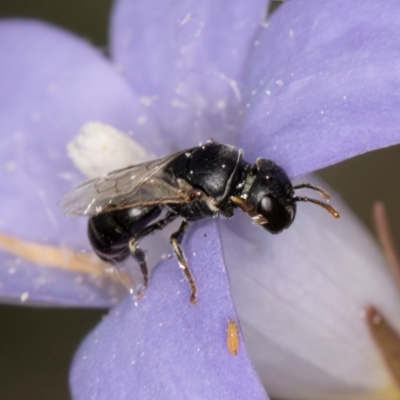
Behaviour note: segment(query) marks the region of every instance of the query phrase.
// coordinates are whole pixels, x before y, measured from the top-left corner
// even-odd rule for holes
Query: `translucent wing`
[[[95,215],[101,212],[125,208],[168,203],[186,202],[190,200],[188,193],[192,188],[187,182],[176,178],[164,169],[173,159],[191,149],[188,149],[165,157],[111,172],[103,177],[86,181],[71,191],[61,200],[60,205],[64,212],[68,214],[74,214]]]

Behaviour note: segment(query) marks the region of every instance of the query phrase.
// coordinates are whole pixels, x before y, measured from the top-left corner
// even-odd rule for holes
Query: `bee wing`
[[[185,181],[178,179],[165,171],[165,167],[176,157],[188,150],[184,150],[165,157],[114,171],[103,177],[86,181],[68,193],[60,202],[60,206],[65,213],[81,215],[95,215],[101,212],[127,208],[168,203],[186,202],[190,200],[188,192],[193,188]]]

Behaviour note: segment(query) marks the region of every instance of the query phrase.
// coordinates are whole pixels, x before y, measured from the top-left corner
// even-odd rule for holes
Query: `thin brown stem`
[[[378,201],[373,205],[373,218],[378,237],[383,249],[386,258],[389,265],[391,271],[394,277],[399,288],[400,288],[400,264],[398,255],[395,249],[390,228],[384,205],[382,202]]]
[[[375,342],[381,353],[396,386],[400,389],[400,339],[398,334],[379,311],[374,306],[368,306],[366,309],[366,321],[370,332]]]

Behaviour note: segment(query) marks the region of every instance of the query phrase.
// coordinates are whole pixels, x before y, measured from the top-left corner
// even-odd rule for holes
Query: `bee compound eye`
[[[261,200],[259,205],[260,209],[260,211],[263,215],[272,213],[274,208],[274,199],[268,196],[264,196]]]
[[[257,212],[262,215],[267,222],[262,226],[266,229],[272,233],[278,233],[289,226],[293,219],[293,214],[282,204],[275,198],[271,196],[264,196],[260,199]]]

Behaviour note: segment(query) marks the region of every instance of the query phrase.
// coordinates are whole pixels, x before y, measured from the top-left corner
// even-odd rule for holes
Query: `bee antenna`
[[[306,188],[314,190],[318,192],[322,197],[326,199],[330,199],[330,195],[324,190],[316,186],[312,185],[308,183],[303,183],[293,187],[293,189],[297,189]]]
[[[318,205],[322,207],[328,211],[333,217],[338,218],[340,217],[340,215],[333,207],[328,204],[327,204],[315,199],[306,197],[302,197],[294,196],[293,199],[297,202],[301,201],[304,202],[310,202]]]

